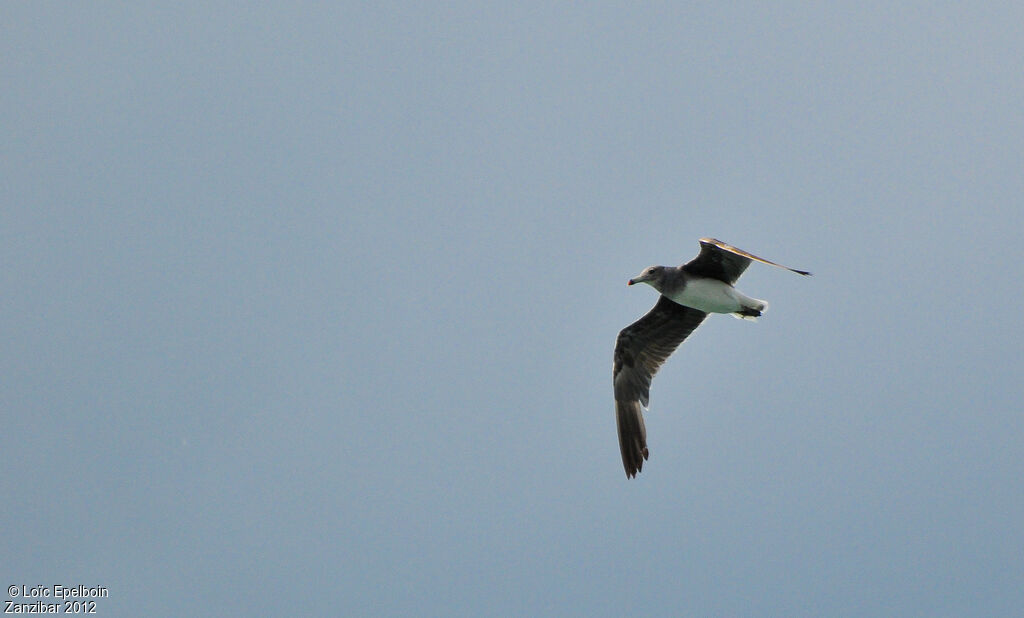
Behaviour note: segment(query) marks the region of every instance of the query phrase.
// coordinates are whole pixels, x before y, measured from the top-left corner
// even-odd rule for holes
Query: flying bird
[[[713,238],[702,238],[700,252],[697,257],[681,267],[652,266],[645,269],[627,284],[647,283],[661,294],[655,306],[645,315],[619,333],[614,351],[613,379],[617,424],[622,461],[628,478],[634,478],[649,455],[642,412],[648,405],[651,380],[661,366],[672,353],[710,313],[728,313],[740,318],[754,320],[767,309],[767,302],[747,296],[735,288],[734,284],[753,260],[786,269],[805,276],[812,273],[787,267],[761,258]]]

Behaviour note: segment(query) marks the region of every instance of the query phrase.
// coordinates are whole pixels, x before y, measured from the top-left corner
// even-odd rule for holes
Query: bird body
[[[631,280],[634,284],[640,282],[646,282],[670,299],[679,304],[709,313],[718,313],[735,314],[739,317],[751,317],[740,313],[753,311],[762,312],[767,306],[766,301],[749,297],[738,290],[732,285],[724,281],[709,277],[687,276],[681,267],[663,267],[663,277],[645,280],[641,277]]]
[[[752,260],[780,267],[802,275],[811,275],[806,271],[797,270],[768,261],[712,238],[702,238],[700,255],[681,267],[650,266],[627,284],[648,283],[662,294],[653,309],[639,320],[621,331],[616,341],[613,368],[613,383],[616,405],[616,415],[621,454],[627,477],[633,477],[642,469],[643,461],[649,457],[642,409],[648,405],[650,384],[654,375],[668,357],[710,313],[730,313],[737,317],[754,320],[767,308],[767,302],[747,296],[735,288],[734,284]]]

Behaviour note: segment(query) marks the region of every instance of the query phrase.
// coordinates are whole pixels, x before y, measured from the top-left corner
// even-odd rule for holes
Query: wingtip
[[[635,478],[642,470],[643,462],[649,459],[649,449],[644,445],[638,454],[643,456],[628,464],[624,459],[625,471],[627,479]]]
[[[619,443],[622,462],[627,478],[634,478],[642,469],[643,463],[649,456],[649,452],[646,442],[646,434],[641,406],[639,400],[616,400],[616,423],[618,431]]]

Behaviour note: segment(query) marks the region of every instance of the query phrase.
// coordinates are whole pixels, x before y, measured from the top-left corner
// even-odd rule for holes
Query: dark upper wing
[[[647,458],[646,436],[641,407],[648,405],[650,383],[655,374],[668,357],[708,315],[704,312],[678,304],[662,295],[653,309],[640,319],[620,332],[617,339],[614,355],[613,376],[617,424],[623,464],[628,477],[634,477],[642,468],[643,460]]]
[[[809,272],[795,269],[761,258],[713,238],[700,238],[701,250],[698,256],[682,267],[689,274],[721,280],[731,285],[736,282],[752,260],[783,268],[802,275],[810,275]]]

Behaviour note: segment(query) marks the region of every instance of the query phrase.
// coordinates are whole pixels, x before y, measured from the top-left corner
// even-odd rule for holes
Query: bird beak
[[[632,279],[629,279],[627,283],[628,286],[634,285],[635,283],[636,282]]]

